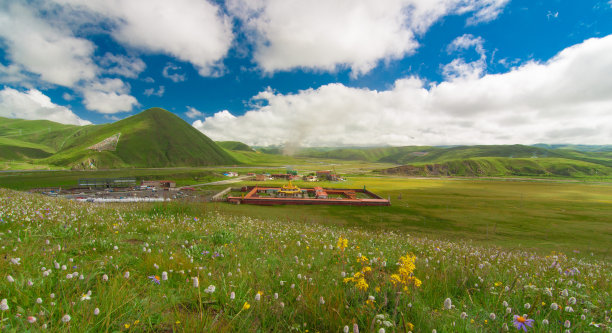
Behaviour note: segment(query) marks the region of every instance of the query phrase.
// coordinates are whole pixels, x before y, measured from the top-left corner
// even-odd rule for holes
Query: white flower
[[[319,304],[321,305],[325,304],[325,300],[324,300],[323,296],[320,296],[319,300]]]
[[[384,328],[380,328],[378,332],[379,333],[385,333],[385,329]]]
[[[10,275],[9,274],[6,278],[9,283],[13,283],[14,281],[13,277]]]
[[[512,310],[509,306],[507,309],[506,307],[506,313],[509,314],[513,311]]]
[[[65,323],[68,323],[71,319],[70,315],[66,314],[62,317],[62,321]]]
[[[37,317],[32,316],[28,316],[27,319],[28,322],[31,323],[35,323],[37,319],[35,318]]]
[[[83,294],[81,297],[81,301],[90,300],[91,298],[89,294]]]
[[[2,299],[0,302],[0,310],[3,311],[7,311],[9,308],[7,301],[7,299]]]
[[[124,278],[127,279],[130,277],[130,272],[128,271],[127,270],[124,274]]]
[[[567,312],[574,312],[573,308],[570,306],[566,306],[564,310]]]
[[[274,293],[274,298],[277,299],[278,299],[278,295],[279,297],[278,293]]]
[[[526,303],[525,305],[524,303],[524,308],[526,309],[530,309],[531,306],[530,303]]]
[[[99,308],[95,308],[93,313],[95,316],[99,315],[100,311]]]
[[[557,303],[552,303],[550,307],[551,309],[555,311],[558,310],[559,307]]]
[[[586,318],[586,317],[583,313],[580,318],[582,319],[580,320],[585,320]]]
[[[118,250],[118,246],[115,245],[113,248],[114,250]]]
[[[193,277],[192,279],[193,283],[193,287],[196,288],[200,287],[199,286],[199,278],[197,277]]]
[[[12,258],[11,261],[11,263],[16,265],[20,265],[20,262],[21,258]]]
[[[345,325],[343,329],[343,333],[349,333],[349,326],[347,325]]]
[[[359,333],[359,330],[358,325],[359,324],[355,323],[353,325],[353,333]]]
[[[164,272],[163,270],[161,278],[164,282],[165,281],[168,279],[168,274],[165,270]]]
[[[505,301],[504,300],[502,304],[504,307],[508,307],[508,303]]]
[[[570,328],[571,326],[571,322],[568,320],[567,319],[564,323],[564,327],[566,328]]]
[[[233,300],[235,299],[235,292],[232,291],[230,294],[230,299]]]
[[[450,310],[452,307],[452,302],[450,298],[448,298],[444,300],[444,308],[448,310]]]
[[[576,298],[574,297],[570,297],[568,301],[570,305],[571,304],[576,304]]]
[[[55,294],[53,293],[51,293],[50,296],[50,298],[55,298]]]
[[[104,281],[108,281],[108,275],[107,274],[103,274],[102,279]]]
[[[260,293],[257,293],[255,296],[255,301],[260,301],[261,296]]]
[[[490,313],[489,317],[492,321],[496,320],[496,316],[495,313]]]
[[[42,299],[41,298],[37,298],[36,301],[37,304],[42,304]]]
[[[545,318],[542,322],[543,325],[548,325],[549,323],[550,322],[546,319]]]
[[[462,320],[463,319],[466,319],[468,315],[467,314],[466,312],[462,312],[460,316]]]
[[[565,289],[561,292],[561,294],[563,297],[567,297],[568,295],[568,291],[569,290]]]
[[[217,288],[213,285],[209,285],[204,291],[206,293],[214,293],[216,289]]]

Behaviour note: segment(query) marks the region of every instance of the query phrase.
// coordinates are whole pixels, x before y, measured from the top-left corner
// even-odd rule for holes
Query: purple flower
[[[513,324],[518,330],[523,329],[526,333],[527,331],[527,327],[532,327],[533,325],[534,320],[532,319],[527,319],[527,316],[522,316],[514,315],[514,320]]]
[[[157,284],[160,284],[160,277],[155,275],[153,276],[148,276],[149,279]]]
[[[204,255],[204,256],[209,254],[209,251],[206,250],[204,251],[200,254]]]

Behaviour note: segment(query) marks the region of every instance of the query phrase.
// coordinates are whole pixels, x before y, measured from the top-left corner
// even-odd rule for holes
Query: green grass
[[[175,115],[165,110],[157,108],[151,108],[136,115],[111,124],[85,127],[69,138],[59,153],[41,162],[87,169],[91,160],[97,168],[139,167],[147,167],[200,166],[234,164],[239,163],[206,136]],[[108,151],[98,152],[87,149],[91,145],[95,144],[117,133],[122,133],[115,151]]]
[[[243,216],[230,217],[217,205],[176,203],[139,205],[90,205],[0,189],[0,257],[0,299],[5,299],[5,311],[0,311],[0,331],[11,332],[47,330],[53,332],[148,331],[225,332],[342,332],[346,325],[351,332],[356,325],[361,332],[432,332],[498,332],[512,326],[513,316],[527,314],[534,322],[532,331],[563,331],[566,320],[574,332],[599,332],[609,330],[612,286],[610,261],[587,256],[557,253],[538,254],[524,248],[475,245],[458,238],[449,241],[412,234],[386,226],[367,228],[327,224],[293,215],[281,219],[269,216],[261,220]],[[442,193],[458,200],[462,186],[450,187],[434,182],[399,185],[399,191],[445,189]],[[414,267],[408,262],[402,267],[405,274],[402,284],[393,284],[393,274],[400,273],[400,257],[414,254]],[[579,188],[574,190],[586,200],[608,202],[594,191],[586,197]],[[472,185],[458,181],[478,193],[488,192],[482,182]],[[362,287],[347,279],[363,271]],[[387,188],[386,180],[373,180],[371,187]],[[149,276],[164,276],[169,277],[156,284]],[[503,187],[505,196],[513,197],[514,189]],[[574,198],[576,193],[566,192],[558,197]],[[337,245],[341,237],[346,239],[346,249]],[[530,228],[519,239],[529,239]],[[33,324],[26,321],[29,316],[37,318]],[[453,306],[444,307],[447,297]],[[410,279],[422,281],[416,287]],[[553,303],[563,310],[550,308]]]
[[[63,170],[49,171],[29,171],[0,173],[0,187],[8,188],[18,190],[26,190],[34,188],[55,187],[72,187],[77,186],[79,178],[102,178],[125,177],[133,177],[139,180],[175,180],[178,186],[206,183],[226,179],[218,170],[213,170],[205,168],[169,168],[165,169],[130,169],[118,170],[74,171]]]
[[[612,255],[609,245],[612,240],[612,212],[609,208],[612,203],[612,184],[603,184],[556,181],[450,179],[418,179],[387,177],[358,177],[349,177],[348,181],[331,183],[319,182],[315,186],[332,187],[366,188],[384,197],[391,199],[392,207],[303,206],[279,206],[223,205],[218,208],[228,214],[241,215],[245,214],[259,218],[270,217],[302,221],[306,223],[320,223],[374,229],[400,230],[418,235],[452,240],[465,239],[481,244],[545,250],[578,251],[605,256]],[[301,187],[313,187],[316,183],[294,182]],[[280,186],[283,182],[264,182],[265,186]],[[258,182],[247,182],[243,185],[253,185]]]
[[[241,142],[237,141],[218,141],[214,142],[217,144],[221,147],[228,150],[241,151],[254,152],[254,150],[249,146]]]

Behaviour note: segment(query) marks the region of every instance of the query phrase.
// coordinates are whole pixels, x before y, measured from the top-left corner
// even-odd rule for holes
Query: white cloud
[[[483,46],[484,40],[480,37],[475,37],[469,33],[458,37],[452,41],[446,49],[450,53],[473,48],[481,58],[471,62],[466,62],[464,58],[456,58],[450,63],[443,66],[443,76],[448,80],[454,80],[460,78],[477,78],[482,76],[485,72],[487,64],[486,61],[486,51]]]
[[[203,114],[202,112],[190,106],[187,106],[188,112],[185,113],[186,116],[191,119],[194,119],[202,116]]]
[[[106,53],[100,60],[100,64],[105,68],[105,72],[109,74],[114,74],[122,76],[129,78],[137,78],[140,73],[146,68],[146,64],[142,60],[138,58],[130,57],[119,55],[114,55],[110,53]]]
[[[531,62],[515,68],[504,74],[490,74],[479,77],[465,77],[429,86],[423,80],[413,77],[397,80],[393,88],[385,91],[352,88],[339,84],[331,84],[286,95],[267,90],[253,98],[265,102],[238,118],[225,110],[192,124],[214,140],[239,140],[252,145],[282,144],[311,146],[362,145],[386,144],[397,145],[481,144],[530,144],[539,142],[562,143],[605,144],[612,142],[612,86],[612,56],[612,35],[599,39],[590,39],[564,50],[545,63]]]
[[[318,0],[309,1],[291,0],[228,0],[227,5],[230,12],[242,20],[252,41],[255,45],[254,59],[263,70],[269,73],[297,68],[307,68],[330,71],[345,66],[350,67],[353,76],[369,72],[382,60],[386,61],[401,58],[414,52],[418,45],[415,35],[425,33],[431,25],[442,17],[451,14],[474,13],[469,22],[475,23],[494,19],[509,0],[390,0],[382,2],[375,0],[340,0],[336,1]]]
[[[84,125],[91,124],[91,122],[81,119],[68,108],[52,103],[50,98],[38,90],[33,89],[23,92],[7,87],[0,91],[0,116],[4,117],[25,119],[30,120],[43,119],[66,124]]]
[[[9,3],[0,3],[0,38],[6,46],[7,57],[15,64],[19,65],[22,69],[40,76],[41,79],[50,83],[69,87],[73,87],[77,82],[95,78],[99,69],[91,59],[94,49],[94,44],[87,40],[75,37],[69,29],[59,26],[53,25],[37,16],[37,13],[30,8],[15,2]]]
[[[164,77],[169,79],[176,83],[181,82],[186,80],[186,76],[183,72],[182,74],[177,72],[181,69],[181,67],[173,64],[172,63],[168,63],[162,70],[162,74]]]
[[[115,39],[124,45],[154,53],[163,53],[193,64],[202,76],[216,76],[222,72],[222,60],[226,55],[231,45],[233,38],[231,18],[223,13],[219,6],[208,1],[198,0],[132,0],[128,1],[118,0],[52,0],[63,5],[68,5],[75,9],[93,13],[111,22],[113,27],[112,34]]]
[[[81,89],[84,97],[84,104],[87,109],[106,114],[112,114],[122,112],[130,112],[134,106],[138,105],[138,101],[133,96],[129,95],[129,87],[125,85],[125,83],[119,79],[105,79],[95,82],[93,82]]]
[[[156,91],[155,88],[151,88],[145,89],[144,93],[142,93],[146,96],[153,96],[162,97],[165,92],[165,88],[162,84],[161,87],[160,85]]]

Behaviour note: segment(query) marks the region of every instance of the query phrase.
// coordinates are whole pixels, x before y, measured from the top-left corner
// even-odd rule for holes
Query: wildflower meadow
[[[604,258],[558,253],[543,254],[505,247],[475,246],[461,240],[451,241],[412,236],[405,232],[356,228],[223,215],[211,210],[200,210],[197,205],[176,203],[127,205],[82,203],[0,189],[0,332],[48,331],[53,332],[146,331],[213,332],[592,332],[612,332],[612,263]]]

